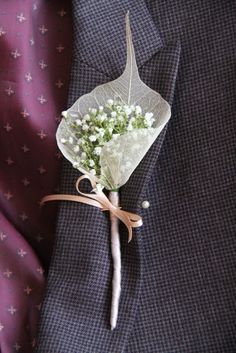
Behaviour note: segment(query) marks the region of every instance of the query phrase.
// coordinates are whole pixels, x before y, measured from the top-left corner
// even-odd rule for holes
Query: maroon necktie
[[[1,108],[0,131],[0,353],[30,352],[35,344],[37,323],[45,281],[43,267],[47,268],[50,258],[54,229],[56,209],[52,207],[46,211],[40,209],[39,202],[42,196],[56,192],[60,174],[60,154],[56,146],[55,132],[60,119],[60,112],[66,108],[67,92],[71,54],[71,16],[67,1],[54,2],[36,1],[21,1],[13,0],[9,2],[2,1],[0,9],[0,104]]]

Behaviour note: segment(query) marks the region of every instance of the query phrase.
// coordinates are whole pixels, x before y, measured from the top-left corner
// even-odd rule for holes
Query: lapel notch
[[[144,0],[126,0],[122,1],[112,0],[101,0],[98,2],[87,2],[75,12],[75,30],[78,29],[76,35],[79,39],[76,44],[75,53],[81,60],[97,70],[103,73],[111,79],[117,78],[123,71],[125,66],[126,58],[125,23],[125,16],[128,10],[130,13],[130,21],[137,63],[138,67],[143,66],[145,62],[149,60],[155,53],[163,47],[163,41],[157,28],[153,21],[151,16],[147,8]]]

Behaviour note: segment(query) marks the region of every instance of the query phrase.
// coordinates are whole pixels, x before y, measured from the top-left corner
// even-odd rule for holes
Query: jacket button
[[[142,208],[146,209],[149,208],[150,205],[149,201],[146,200],[142,202]]]

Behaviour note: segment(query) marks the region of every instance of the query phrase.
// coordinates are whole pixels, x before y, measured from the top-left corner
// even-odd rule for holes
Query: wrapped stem
[[[110,320],[111,330],[113,330],[116,326],[118,315],[119,301],[121,289],[121,253],[120,249],[119,226],[119,221],[117,217],[110,213],[111,227],[111,249],[113,261],[113,271],[112,288],[112,292],[111,311]],[[111,191],[109,194],[109,198],[111,202],[115,207],[119,206],[119,195],[118,191]]]

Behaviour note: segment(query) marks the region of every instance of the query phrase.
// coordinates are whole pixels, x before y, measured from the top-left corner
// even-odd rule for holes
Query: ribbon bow
[[[52,201],[73,201],[82,203],[90,205],[101,209],[101,211],[109,211],[124,223],[128,230],[128,242],[130,242],[132,238],[132,228],[140,227],[142,224],[142,219],[139,215],[129,212],[123,210],[119,207],[114,206],[106,196],[101,190],[97,190],[96,183],[91,177],[87,175],[82,175],[84,176],[79,177],[76,183],[76,189],[79,194],[84,196],[61,194],[46,195],[48,196],[43,197],[40,203],[42,206],[45,202]],[[88,179],[92,186],[94,192],[95,190],[95,194],[89,194],[81,192],[79,188],[80,182],[84,179]]]

